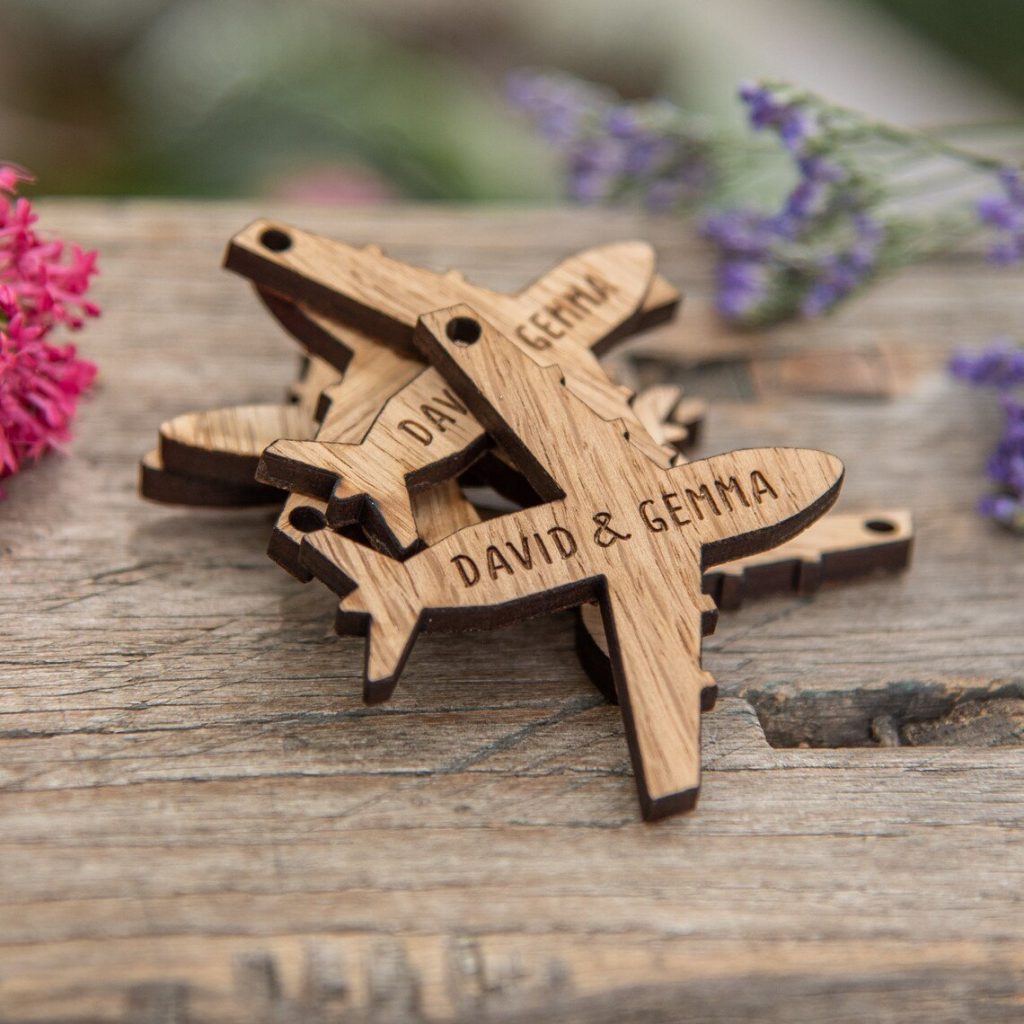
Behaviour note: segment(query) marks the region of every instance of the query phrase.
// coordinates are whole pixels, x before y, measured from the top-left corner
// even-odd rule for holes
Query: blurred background
[[[1024,92],[1024,5],[1002,0],[674,0],[345,0],[4,0],[0,12],[0,157],[34,170],[42,193],[224,196],[253,196],[344,203],[370,203],[396,199],[476,201],[554,201],[563,189],[555,158],[503,99],[502,84],[509,71],[525,66],[555,67],[610,85],[629,98],[664,95],[691,109],[740,124],[734,89],[740,80],[764,75],[789,79],[843,103],[916,126],[1015,118]]]

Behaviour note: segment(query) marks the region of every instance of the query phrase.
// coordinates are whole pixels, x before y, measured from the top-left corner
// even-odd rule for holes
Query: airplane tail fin
[[[260,461],[257,477],[261,482],[328,501],[327,520],[336,529],[358,522],[380,547],[396,557],[405,557],[421,546],[413,509],[406,485],[403,466],[387,461],[375,447],[362,444],[338,443],[315,441],[278,440],[266,448]]]
[[[365,633],[368,637],[364,681],[364,697],[368,703],[380,702],[390,697],[412,645],[417,630],[422,609],[417,600],[407,565],[329,530],[323,530],[305,537],[302,546],[302,563],[343,598],[338,610],[337,627],[339,633]]]
[[[521,291],[517,297],[525,305],[533,305],[540,309],[554,305],[577,320],[573,333],[574,339],[585,348],[609,348],[608,336],[613,335],[616,341],[635,331],[645,312],[645,298],[650,291],[655,272],[655,254],[649,243],[636,240],[617,242],[594,247],[572,255]],[[580,318],[580,312],[600,308],[601,315]]]
[[[669,472],[679,493],[685,495],[693,524],[702,540],[702,569],[776,547],[800,533],[834,504],[844,479],[844,464],[835,456],[812,449],[784,448],[761,448],[737,450],[673,468]]]

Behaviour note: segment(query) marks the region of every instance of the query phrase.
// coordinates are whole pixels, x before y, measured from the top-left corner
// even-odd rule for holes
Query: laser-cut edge
[[[421,591],[432,579],[439,563],[454,545],[464,545],[467,536],[492,536],[496,524],[546,522],[554,507],[576,524],[546,461],[558,466],[565,480],[565,439],[572,436],[562,404],[552,390],[555,375],[533,367],[534,382],[545,379],[542,398],[528,409],[530,391],[519,389],[518,401],[508,398],[509,387],[495,389],[466,371],[441,336],[438,317],[473,316],[466,306],[422,318],[417,336],[432,361],[514,459],[538,492],[550,499],[547,504],[457,532],[445,542],[398,563],[339,537],[317,533],[303,540],[305,564],[343,595],[338,617],[342,621],[356,615],[367,628],[366,697],[370,700],[385,699],[391,692],[417,633],[425,628],[480,628],[579,603],[590,595],[601,598],[633,760],[643,816],[651,818],[693,807],[699,786],[699,725],[684,725],[692,711],[669,723],[663,715],[652,715],[646,692],[639,711],[633,706],[640,692],[626,684],[625,650],[630,648],[633,671],[657,654],[657,647],[636,647],[634,640],[617,629],[618,616],[628,620],[636,614],[629,601],[611,598],[609,569],[535,589],[528,585],[504,600],[456,606],[435,602]],[[693,479],[716,464],[739,465],[753,458],[808,472],[813,465],[822,486],[801,478],[801,489],[791,494],[791,482],[783,488],[785,517],[769,521],[737,534],[712,535],[700,543],[696,590],[690,586],[691,612],[699,614],[701,633],[711,606],[700,590],[700,567],[767,547],[790,537],[831,507],[842,482],[842,466],[834,457],[807,450],[764,449],[753,452],[737,452],[666,471],[649,463],[640,467],[655,481],[659,475]],[[557,435],[560,441],[538,455],[518,434],[543,409],[549,413],[542,423]],[[502,363],[488,336],[481,372],[493,371],[494,380],[521,380],[508,366],[520,362],[516,370],[527,371],[517,350],[513,358]],[[660,749],[655,738],[669,726],[687,751],[683,768],[651,753]],[[586,411],[579,426],[583,436],[621,437],[614,426]],[[693,666],[698,708],[706,705],[713,682],[699,666],[699,632]],[[633,453],[627,459],[635,473],[641,456]],[[673,780],[693,777],[693,785],[674,785]],[[744,515],[730,505],[731,518]],[[663,572],[656,558],[653,572]],[[535,443],[539,436],[534,429],[530,436]],[[612,456],[618,470],[625,466]],[[415,576],[422,565],[426,576]],[[502,417],[512,414],[515,425]],[[775,500],[780,495],[768,485]]]

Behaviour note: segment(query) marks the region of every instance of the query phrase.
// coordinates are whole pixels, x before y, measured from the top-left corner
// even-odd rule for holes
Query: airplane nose
[[[841,460],[833,454],[814,449],[794,448],[792,449],[775,449],[779,460],[779,468],[783,470],[789,489],[795,494],[800,494],[807,503],[837,492],[843,480],[845,468]]]
[[[823,476],[830,485],[834,485],[842,480],[845,472],[845,468],[843,462],[836,456],[830,453],[822,452],[815,452],[820,458]]]

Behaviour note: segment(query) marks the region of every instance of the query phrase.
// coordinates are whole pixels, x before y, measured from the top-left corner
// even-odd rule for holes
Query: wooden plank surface
[[[724,617],[704,648],[727,698],[705,719],[704,790],[697,814],[647,826],[638,819],[619,712],[603,703],[576,665],[568,614],[489,634],[422,637],[391,703],[368,709],[360,702],[361,641],[332,635],[333,597],[289,578],[263,554],[274,511],[192,512],[145,504],[135,496],[136,460],[153,445],[160,422],[186,409],[278,400],[294,371],[295,353],[246,286],[216,269],[226,238],[262,212],[435,268],[458,267],[490,287],[514,288],[575,248],[637,234],[656,243],[664,273],[694,296],[694,320],[711,287],[709,254],[679,224],[571,211],[463,211],[426,208],[362,212],[194,204],[48,202],[44,223],[102,252],[104,316],[81,339],[102,370],[99,390],[84,408],[70,460],[51,459],[11,483],[0,516],[0,1014],[2,1022],[653,1021],[1011,1021],[1024,1013],[1024,749],[976,744],[976,734],[926,727],[962,700],[1013,717],[1024,689],[1022,546],[974,516],[985,454],[999,426],[996,409],[946,381],[940,365],[947,349],[1017,330],[1024,294],[1000,271],[959,260],[905,272],[832,320],[746,342],[762,357],[808,345],[850,350],[886,343],[899,355],[905,386],[892,402],[814,398],[744,400],[745,373],[733,366],[707,425],[703,453],[750,445],[809,445],[836,451],[848,466],[842,507],[908,505],[918,520],[917,560],[909,575],[759,602]],[[869,746],[875,737],[951,736],[957,746]],[[683,330],[660,336],[660,350],[678,348]]]

